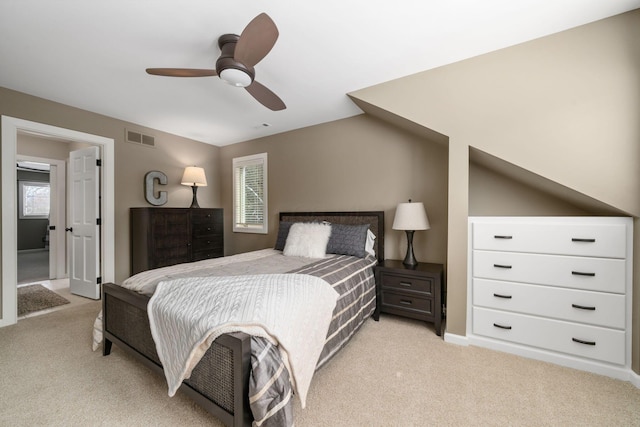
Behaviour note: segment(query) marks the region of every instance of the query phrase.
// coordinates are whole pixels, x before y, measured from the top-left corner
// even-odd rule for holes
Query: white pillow
[[[326,255],[326,250],[331,232],[331,225],[318,223],[293,223],[290,228],[283,252],[284,256],[298,256],[312,258],[324,258]]]
[[[374,242],[376,238],[375,234],[370,230],[367,230],[367,238],[365,244],[365,252],[373,256],[376,256],[374,248]]]

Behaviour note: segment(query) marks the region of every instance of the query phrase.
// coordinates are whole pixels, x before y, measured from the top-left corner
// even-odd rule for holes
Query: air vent
[[[129,130],[126,130],[126,141],[131,143],[145,146],[150,147],[155,147],[155,138],[152,136]]]

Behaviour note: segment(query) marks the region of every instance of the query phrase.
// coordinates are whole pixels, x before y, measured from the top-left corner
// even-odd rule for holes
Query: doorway
[[[36,280],[61,279],[66,278],[66,243],[64,233],[60,231],[65,229],[66,207],[66,164],[65,160],[22,155],[17,155],[18,192],[18,284],[31,282]],[[24,188],[29,188],[32,180],[48,183],[49,204],[49,210],[46,216],[41,213],[42,205],[35,205],[40,188],[32,188],[35,192],[30,199],[28,194],[24,192]],[[38,138],[30,140],[30,146],[39,148],[48,143],[46,139]]]
[[[101,189],[102,213],[101,211],[102,225],[101,230],[102,246],[101,251],[102,255],[101,272],[103,282],[114,281],[115,272],[114,257],[114,143],[113,139],[15,118],[2,115],[2,263],[2,279],[1,296],[2,308],[0,320],[0,328],[17,322],[17,263],[16,259],[17,251],[16,224],[17,218],[16,197],[16,163],[17,157],[16,150],[18,133],[23,132],[52,137],[99,146],[102,150],[103,159]]]

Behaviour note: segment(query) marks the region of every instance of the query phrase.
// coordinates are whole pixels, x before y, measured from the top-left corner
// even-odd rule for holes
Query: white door
[[[93,299],[100,299],[100,238],[99,169],[98,165],[99,153],[99,147],[96,146],[70,152],[69,219],[67,230],[70,236],[69,279],[71,293]]]

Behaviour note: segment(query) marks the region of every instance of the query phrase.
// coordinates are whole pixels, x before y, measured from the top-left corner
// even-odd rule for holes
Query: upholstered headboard
[[[298,222],[325,221],[336,224],[354,225],[369,224],[369,229],[375,234],[376,238],[374,243],[374,247],[379,263],[384,260],[384,211],[354,211],[352,212],[281,212],[279,216],[279,221]]]

